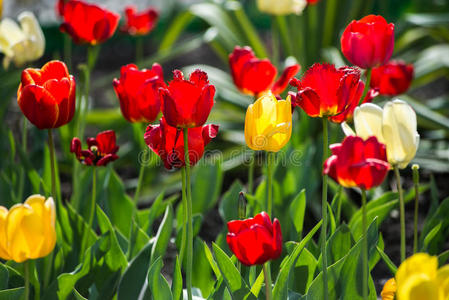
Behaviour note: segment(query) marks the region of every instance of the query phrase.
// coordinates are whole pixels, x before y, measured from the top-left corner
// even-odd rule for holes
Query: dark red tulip
[[[333,155],[325,161],[323,173],[328,175],[344,187],[358,187],[362,189],[368,190],[379,185],[383,182],[390,167],[386,154],[386,148],[384,144],[379,143],[376,137],[372,136],[365,141],[361,138],[356,136],[347,136],[341,144],[334,144],[330,146]]]
[[[414,73],[414,68],[412,64],[407,64],[401,61],[391,61],[386,64],[382,66],[372,69],[371,81],[370,82],[370,87],[378,89],[381,95],[390,96],[395,96],[406,92],[409,88],[413,79]]]
[[[119,148],[116,144],[116,136],[114,130],[109,130],[97,134],[96,138],[87,138],[87,144],[88,148],[84,150],[81,149],[81,143],[80,139],[76,137],[72,139],[71,147],[70,151],[75,154],[78,160],[82,163],[86,165],[101,166],[105,166],[109,163],[119,158],[116,154]]]
[[[357,68],[345,67],[336,69],[334,65],[316,63],[306,73],[301,80],[294,78],[289,83],[298,89],[298,93],[289,93],[292,97],[292,105],[301,107],[310,117],[328,117],[332,122],[340,123],[351,117],[355,108],[358,104],[363,92],[364,84],[360,79],[360,72]]]
[[[103,43],[113,35],[117,27],[120,16],[115,13],[102,8],[102,7],[79,0],[70,0],[64,5],[63,22],[60,27],[60,30],[69,34],[75,42],[81,44],[85,43],[93,45]]]
[[[307,2],[310,6],[311,5],[315,4],[320,1],[318,0],[307,0]]]
[[[254,217],[244,220],[234,220],[227,223],[228,229],[228,233],[226,239],[229,247],[241,263],[247,266],[258,265],[263,264],[268,261],[276,259],[281,255],[282,249],[282,234],[279,221],[275,218],[272,223],[267,213],[263,212]]]
[[[137,66],[133,64],[129,64],[121,68],[121,72],[120,79],[114,79],[113,84],[116,94],[120,101],[120,106],[123,116],[130,122],[144,122],[151,123],[156,119],[160,111],[161,103],[158,91],[159,87],[166,87],[166,86],[163,80],[163,72],[162,68],[159,64],[155,63],[150,70],[144,69],[139,71]]]
[[[66,0],[57,0],[56,5],[56,12],[57,16],[61,17],[62,18],[64,14],[64,9],[66,2],[69,2]]]
[[[179,128],[189,128],[202,126],[206,121],[214,103],[215,87],[209,83],[207,73],[197,69],[190,76],[189,80],[185,80],[182,72],[178,70],[173,71],[174,77],[167,88],[160,88],[159,92],[162,102],[162,111],[168,125]]]
[[[76,84],[73,76],[69,74],[67,67],[62,61],[50,61],[40,69],[27,68],[22,72],[21,81],[17,94],[18,104],[24,114],[30,122],[40,129],[45,129],[56,128],[66,124],[72,120],[75,110],[75,100]]]
[[[257,58],[251,48],[247,46],[242,48],[237,45],[229,56],[229,63],[233,80],[239,90],[248,95],[257,96],[267,91],[271,91],[274,95],[278,95],[284,91],[292,77],[293,78],[299,71],[301,67],[297,64],[285,68],[279,79],[276,81],[277,70],[268,59],[261,59]]]
[[[149,8],[141,12],[137,12],[137,8],[132,5],[125,7],[125,14],[126,20],[124,26],[120,29],[125,32],[131,35],[145,35],[151,32],[155,26],[157,22],[159,14],[157,10],[153,8]]]
[[[144,137],[145,141],[149,148],[159,156],[167,169],[180,168],[185,166],[184,146],[183,131],[174,127],[168,125],[164,117],[160,119],[160,125],[149,125],[146,130]],[[210,142],[212,138],[215,138],[218,132],[218,125],[209,124],[201,127],[189,128],[188,131],[188,144],[190,165],[193,166],[200,160],[204,153],[205,146]]]
[[[345,57],[353,64],[365,69],[379,66],[387,63],[390,59],[393,52],[394,44],[394,24],[388,24],[387,22],[382,16],[368,15],[358,21],[354,20],[346,27],[341,38],[341,49]]]

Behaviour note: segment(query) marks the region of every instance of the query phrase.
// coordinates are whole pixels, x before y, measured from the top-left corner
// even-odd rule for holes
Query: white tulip
[[[40,58],[44,54],[45,46],[45,39],[41,28],[34,14],[30,12],[23,12],[17,17],[20,23],[20,27],[16,22],[9,18],[3,19],[0,23],[0,50],[5,56],[3,62],[5,70],[9,65],[12,60],[18,68],[28,62],[34,61]]]
[[[416,113],[406,102],[398,99],[387,103],[383,109],[376,105],[371,103],[363,104],[355,109],[354,114],[354,120],[355,132],[345,123],[342,124],[342,129],[346,135],[356,135],[366,139],[371,136],[376,136],[378,140],[386,145],[386,149],[388,161],[391,165],[401,168],[405,168],[415,156],[419,142],[419,136],[417,129]]]
[[[257,3],[258,9],[262,12],[274,15],[285,15],[293,13],[298,15],[301,14],[304,9],[307,5],[307,0],[258,0]]]

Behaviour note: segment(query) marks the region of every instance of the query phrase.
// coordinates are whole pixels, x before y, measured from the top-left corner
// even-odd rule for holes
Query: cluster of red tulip
[[[300,80],[293,77],[301,70],[298,64],[286,67],[276,81],[278,71],[269,60],[257,58],[249,47],[236,47],[228,58],[234,83],[242,93],[258,97],[268,92],[278,96],[290,85],[297,89],[296,93],[290,92],[293,107],[299,107],[311,117],[319,117],[339,124],[351,119],[357,106],[362,102],[371,101],[374,94],[396,95],[408,89],[413,76],[413,67],[402,62],[390,61],[394,44],[394,24],[388,24],[382,16],[368,16],[360,20],[351,22],[345,30],[341,39],[341,48],[344,55],[351,63],[373,73],[369,86],[373,91],[366,93],[368,87],[361,79],[362,72],[356,67],[337,67],[329,64],[314,64]],[[165,83],[162,68],[157,62],[149,69],[139,70],[135,64],[122,66],[119,79],[114,79],[113,84],[123,115],[127,121],[153,123],[162,111],[158,125],[148,125],[144,137],[147,146],[160,157],[167,169],[186,167],[187,158],[191,166],[195,165],[203,155],[205,146],[218,134],[218,125],[205,125],[214,103],[215,87],[209,83],[207,73],[197,69],[186,79],[181,71],[175,69],[172,81]],[[40,69],[27,69],[23,71],[18,94],[18,104],[29,121],[40,129],[57,128],[71,121],[75,113],[75,81],[62,61],[51,61]],[[344,139],[342,143],[331,145],[332,155],[325,161],[323,172],[345,187],[357,187],[366,191],[381,184],[390,168],[387,158],[385,146],[374,136],[367,139],[352,136]],[[253,218],[229,222],[227,239],[230,249],[244,265],[262,264],[280,256],[282,249],[282,235],[279,221],[262,212]],[[63,20],[61,30],[71,36],[76,43],[99,44],[110,38],[116,30],[120,16],[101,7],[78,0],[59,0],[58,10]],[[92,138],[87,139],[88,148],[83,151],[80,139],[73,137],[71,150],[84,165],[103,166],[118,158],[115,132],[105,131]],[[143,35],[149,33],[154,27],[158,14],[153,8],[139,14],[134,7],[127,7],[126,12],[127,23],[121,29],[132,35]],[[188,141],[188,156],[185,155],[185,141]],[[182,139],[182,131],[189,134]]]

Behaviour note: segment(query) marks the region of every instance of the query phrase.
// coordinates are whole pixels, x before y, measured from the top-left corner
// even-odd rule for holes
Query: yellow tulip
[[[248,147],[254,150],[264,150],[274,152],[278,152],[289,140],[291,136],[292,124],[291,101],[289,95],[286,100],[278,100],[271,94],[266,94],[261,97],[253,104],[248,107],[245,120],[245,139]]]
[[[438,261],[437,257],[422,253],[417,253],[404,261],[398,269],[396,274],[397,292],[396,296],[398,300],[447,300],[449,295],[449,266],[446,266],[438,270]]]
[[[395,279],[394,278],[390,278],[385,284],[381,293],[382,300],[394,300],[397,288]]]
[[[55,219],[55,205],[52,198],[45,199],[45,197],[40,195],[33,195],[28,197],[24,204],[16,204],[9,210],[0,205],[0,258],[7,260],[13,260],[19,263],[29,259],[34,259],[47,256],[54,248],[56,240]]]
[[[258,9],[262,12],[274,15],[285,15],[293,13],[298,15],[301,14],[304,9],[307,5],[307,0],[258,0],[257,3]]]
[[[341,125],[346,135],[356,135],[366,139],[371,136],[376,136],[380,143],[384,143],[386,147],[388,162],[392,165],[401,168],[405,168],[410,162],[415,157],[419,142],[419,136],[417,129],[416,113],[407,103],[401,100],[395,100],[387,103],[383,109],[376,105],[371,103],[366,103],[355,109],[354,114],[354,124],[356,134],[345,122]]]
[[[20,14],[18,18],[21,27],[14,21],[8,18],[3,19],[0,23],[0,50],[5,56],[3,62],[5,70],[9,65],[12,60],[18,68],[28,62],[34,61],[40,58],[44,54],[45,46],[45,39],[41,28],[34,14],[26,11]]]

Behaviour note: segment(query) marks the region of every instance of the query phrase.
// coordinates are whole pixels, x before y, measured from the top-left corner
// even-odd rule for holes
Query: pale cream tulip
[[[415,157],[419,142],[419,136],[417,129],[416,113],[406,102],[397,99],[386,104],[383,109],[376,105],[371,103],[363,104],[355,109],[354,114],[354,120],[355,132],[345,123],[342,124],[342,128],[346,135],[356,135],[366,139],[370,136],[376,136],[378,140],[386,145],[388,161],[391,165],[401,168],[405,168],[410,162]]]
[[[276,15],[285,15],[294,13],[295,14],[300,15],[304,9],[307,5],[307,0],[258,0],[257,3],[258,9],[262,12],[269,14]]]
[[[7,69],[12,60],[18,68],[28,62],[34,61],[40,58],[44,54],[45,46],[45,39],[41,28],[34,14],[30,12],[23,12],[17,17],[21,27],[14,21],[8,18],[3,19],[0,23],[0,50],[5,56],[3,62],[3,67]]]

